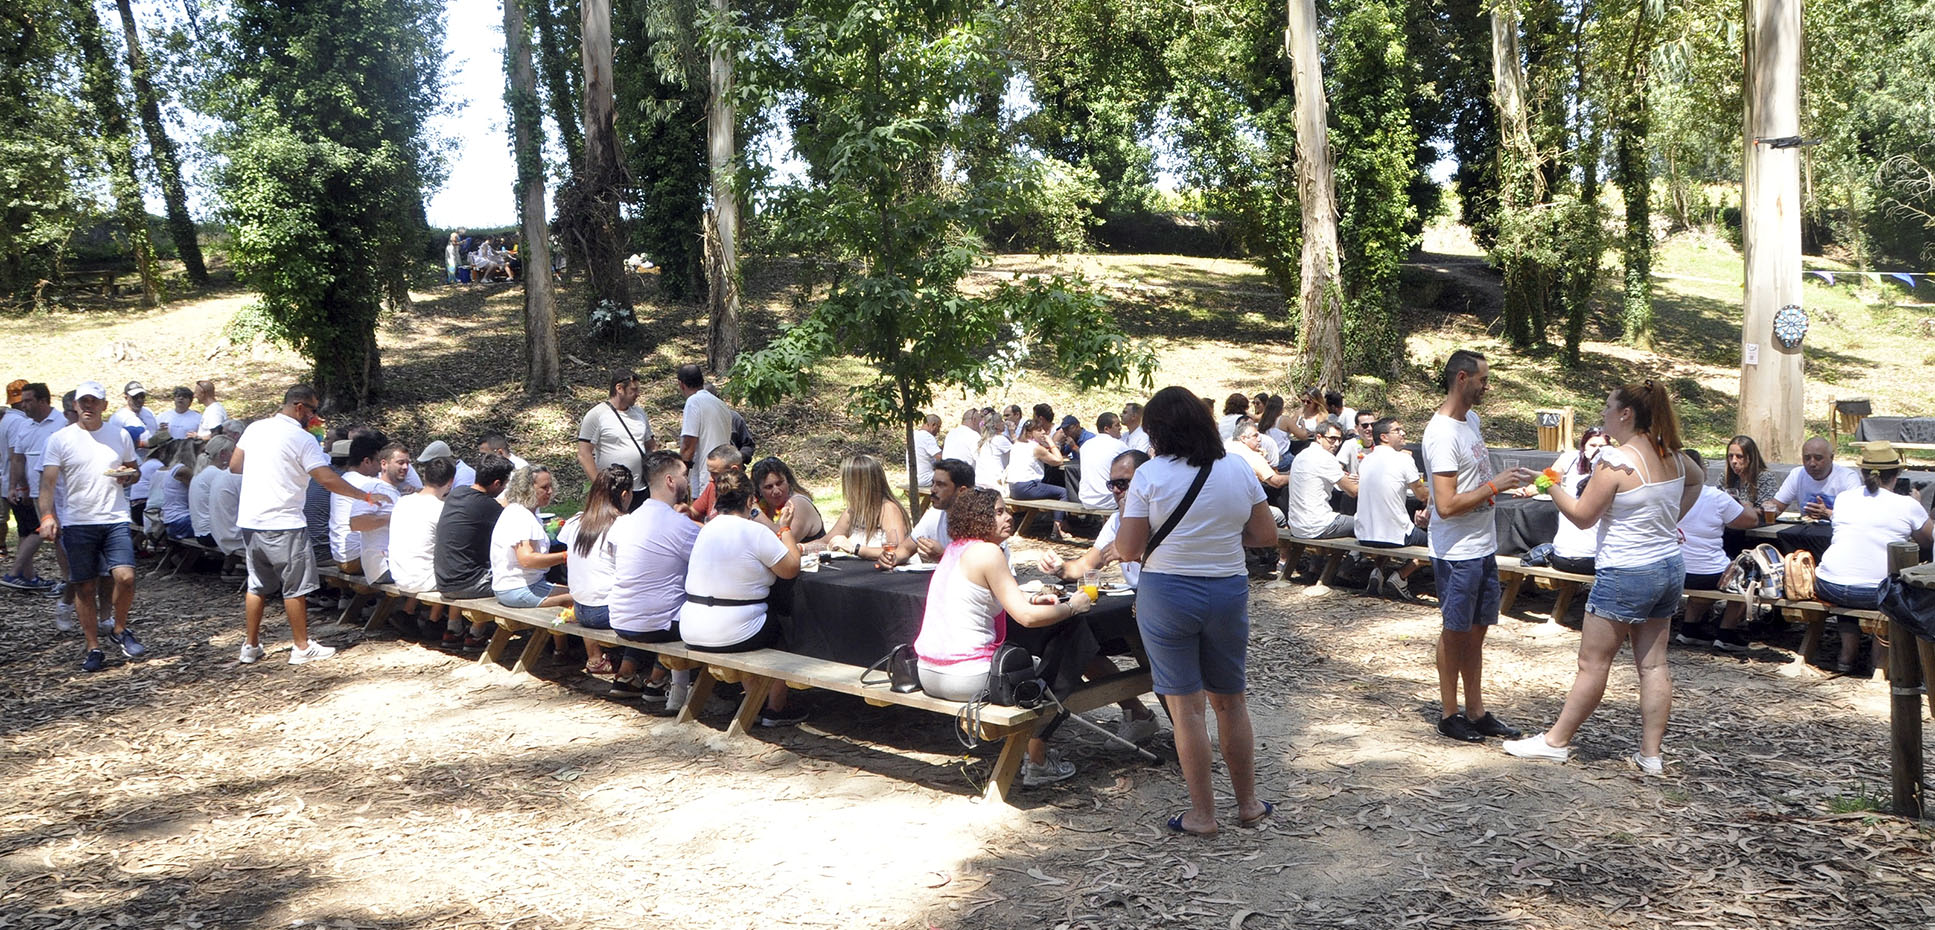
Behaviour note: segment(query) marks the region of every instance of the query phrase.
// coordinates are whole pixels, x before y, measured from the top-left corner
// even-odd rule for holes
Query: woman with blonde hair
[[[866,559],[877,559],[884,548],[895,548],[906,535],[911,524],[907,511],[894,494],[879,459],[865,454],[847,456],[841,463],[841,485],[847,508],[827,532],[827,547],[832,550],[849,552]]]
[[[566,551],[551,552],[551,540],[538,513],[552,502],[555,490],[553,476],[544,465],[533,465],[514,470],[501,497],[503,508],[492,532],[490,544],[491,582],[493,593],[499,603],[516,608],[546,608],[574,603],[567,586],[551,584],[543,578],[549,569],[566,561]]]
[[[975,485],[982,488],[998,490],[1005,486],[1005,473],[1013,443],[1007,432],[1007,426],[1000,418],[988,417],[983,421],[973,463],[975,475]],[[1018,418],[1019,408],[1010,407]]]
[[[1578,527],[1597,526],[1595,577],[1582,630],[1577,675],[1559,717],[1548,731],[1504,742],[1505,751],[1519,757],[1564,762],[1570,757],[1572,738],[1603,699],[1612,660],[1629,637],[1638,669],[1642,726],[1640,747],[1630,760],[1644,775],[1662,775],[1661,746],[1671,707],[1672,685],[1667,655],[1671,618],[1679,607],[1686,575],[1678,523],[1701,493],[1705,471],[1683,455],[1678,422],[1666,388],[1651,381],[1619,387],[1609,395],[1602,420],[1607,436],[1619,444],[1601,450],[1591,477],[1577,497],[1560,481],[1549,491],[1561,515]]]

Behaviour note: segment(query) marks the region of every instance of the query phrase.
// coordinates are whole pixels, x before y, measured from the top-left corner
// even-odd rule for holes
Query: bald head
[[[1808,475],[1817,481],[1826,479],[1832,471],[1832,446],[1826,439],[1815,437],[1807,440],[1802,446],[1802,464]]]

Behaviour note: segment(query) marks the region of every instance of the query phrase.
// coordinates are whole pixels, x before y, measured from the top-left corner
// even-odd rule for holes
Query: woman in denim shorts
[[[1678,425],[1667,390],[1651,381],[1622,387],[1610,393],[1603,417],[1606,433],[1620,445],[1603,450],[1581,497],[1569,493],[1561,482],[1550,492],[1563,517],[1582,528],[1597,523],[1596,569],[1580,643],[1578,673],[1560,716],[1548,731],[1504,743],[1507,753],[1526,758],[1566,761],[1572,738],[1603,698],[1612,661],[1629,636],[1632,641],[1641,694],[1642,735],[1639,750],[1630,759],[1646,775],[1662,773],[1661,746],[1671,705],[1671,680],[1666,658],[1671,618],[1678,608],[1685,579],[1677,522],[1699,495],[1704,474],[1682,454]]]

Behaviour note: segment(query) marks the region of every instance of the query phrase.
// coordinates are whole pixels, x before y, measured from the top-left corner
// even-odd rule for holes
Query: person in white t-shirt
[[[40,577],[35,566],[34,557],[42,540],[36,533],[41,516],[36,501],[46,442],[69,423],[54,407],[47,384],[35,382],[24,386],[17,414],[2,421],[7,429],[8,467],[10,475],[8,494],[19,538],[12,572],[0,578],[0,584],[16,589],[43,592],[52,588],[56,582]],[[64,560],[65,556],[57,546],[56,555]]]
[[[567,581],[574,603],[574,621],[584,629],[611,630],[610,607],[616,574],[617,547],[611,533],[617,522],[630,513],[633,481],[629,471],[622,465],[610,466],[593,476],[583,511],[567,519],[557,534],[566,556]],[[584,638],[587,660],[586,675],[605,675],[615,670],[599,642]]]
[[[219,476],[227,472],[227,467],[235,444],[224,437],[218,437],[209,442],[197,462],[197,468],[189,484],[187,496],[189,513],[194,536],[206,545],[215,545],[214,530],[213,494],[219,482]]]
[[[477,451],[480,456],[494,454],[502,456],[511,462],[513,469],[528,467],[531,463],[513,452],[509,437],[502,432],[492,431],[483,434],[478,440]],[[460,474],[456,477],[461,478],[465,477],[461,472],[462,468],[469,468],[460,461]],[[468,477],[474,482],[474,470]]]
[[[650,678],[639,674],[639,665],[653,662],[648,644],[680,641],[678,619],[684,603],[687,571],[700,525],[688,517],[681,497],[689,491],[685,465],[674,452],[658,451],[647,457],[647,499],[629,514],[615,521],[607,534],[613,548],[613,581],[608,613],[612,629],[622,638],[641,647],[627,647],[610,693],[621,696],[635,695],[651,702],[663,696],[666,714],[679,712],[688,699],[693,678],[692,670],[672,671],[669,689],[664,683],[663,667],[653,663]]]
[[[391,526],[397,505],[407,493],[405,482],[411,461],[409,449],[401,443],[392,442],[382,447],[375,457],[377,480],[367,488],[374,500],[353,503],[348,520],[349,529],[359,537],[362,573],[365,581],[371,584],[388,584],[393,582],[390,554]]]
[[[970,463],[974,462],[974,452],[980,441],[981,410],[971,407],[962,412],[961,423],[948,432],[942,445],[941,457]]]
[[[1150,450],[1149,437],[1142,427],[1143,405],[1135,402],[1124,403],[1120,416],[1124,432],[1121,439],[1128,448],[1148,454]],[[1017,416],[1020,411],[1016,408]]]
[[[1820,561],[1815,578],[1816,598],[1846,608],[1872,610],[1879,609],[1881,582],[1888,576],[1888,546],[1909,540],[1927,547],[1935,531],[1928,512],[1915,498],[1887,490],[1896,486],[1903,465],[1901,454],[1889,441],[1868,442],[1859,461],[1860,487],[1842,492],[1830,502],[1833,539]],[[1852,670],[1860,644],[1860,628],[1854,621],[1842,618],[1839,627],[1841,649],[1834,668],[1842,674]]]
[[[685,398],[681,419],[679,449],[681,458],[688,463],[691,494],[695,500],[702,494],[710,480],[709,470],[701,468],[690,468],[702,451],[707,453],[721,445],[732,445],[733,411],[723,400],[705,388],[703,370],[697,364],[685,364],[676,371],[678,389]]]
[[[802,553],[788,526],[776,533],[750,518],[754,492],[749,479],[737,472],[727,472],[716,479],[716,516],[701,529],[694,542],[685,584],[686,598],[679,612],[679,635],[694,651],[745,652],[772,647],[781,637],[779,624],[769,613],[766,600],[777,579],[798,577]],[[805,720],[805,713],[788,709],[788,687],[770,687],[764,711],[758,717],[759,726],[791,726]]]
[[[398,500],[390,516],[388,559],[392,581],[404,593],[414,595],[436,592],[435,557],[438,523],[446,496],[452,488],[455,471],[453,462],[445,457],[423,462],[419,473],[424,486],[417,492],[404,495]],[[462,648],[465,630],[462,620],[453,617],[449,627],[445,626],[446,605],[430,604],[426,626],[419,629],[422,634],[440,640],[448,648]]]
[[[1022,424],[1020,438],[1010,450],[1006,473],[1008,498],[1018,501],[1037,500],[1067,501],[1066,489],[1045,482],[1046,466],[1061,466],[1066,462],[1047,437],[1046,427],[1038,418]],[[1061,541],[1063,537],[1064,511],[1050,511],[1052,519],[1050,537],[1051,541]]]
[[[189,539],[198,535],[194,532],[190,495],[191,485],[198,459],[193,440],[168,440],[156,448],[153,454],[163,457],[164,467],[153,479],[150,495],[161,497],[162,516],[166,533],[170,539]]]
[[[1768,506],[1770,521],[1773,516],[1798,509],[1804,518],[1818,521],[1831,520],[1833,503],[1841,493],[1862,486],[1862,480],[1855,470],[1833,462],[1832,447],[1826,439],[1815,437],[1807,440],[1802,447],[1802,468],[1790,470],[1783,480],[1772,504]]]
[[[294,642],[289,664],[304,664],[334,657],[335,649],[308,639],[306,596],[319,586],[315,552],[309,541],[303,504],[312,480],[330,494],[367,500],[369,495],[356,489],[330,468],[329,457],[306,428],[319,409],[320,397],[310,385],[297,384],[285,391],[282,406],[275,415],[257,420],[248,426],[231,457],[230,470],[242,477],[236,525],[242,530],[249,574],[245,604],[245,639],[238,661],[252,665],[267,654],[260,644],[260,628],[268,597],[281,595]]]
[[[910,470],[914,475],[918,488],[923,491],[930,490],[934,463],[942,457],[938,436],[942,423],[940,416],[928,414],[920,427],[913,430],[913,447],[909,454]]]
[[[1407,504],[1410,498],[1429,502],[1429,488],[1412,454],[1405,447],[1406,429],[1393,418],[1376,419],[1369,430],[1376,443],[1362,459],[1358,474],[1359,482],[1355,534],[1361,544],[1377,548],[1422,547],[1429,544],[1424,527],[1429,510],[1420,509],[1414,517]],[[1375,594],[1381,589],[1406,602],[1416,599],[1409,588],[1409,578],[1425,565],[1422,559],[1410,559],[1395,570],[1383,571],[1383,557],[1376,558],[1367,591]]]
[[[202,414],[190,408],[194,398],[193,391],[184,385],[174,388],[172,394],[174,409],[165,415],[162,422],[171,437],[177,439],[194,439],[202,432]]]
[[[1444,375],[1447,395],[1425,430],[1423,448],[1432,508],[1428,532],[1443,625],[1436,657],[1441,700],[1440,733],[1458,741],[1478,742],[1491,735],[1513,740],[1523,734],[1485,709],[1482,682],[1482,651],[1487,630],[1497,623],[1502,590],[1497,571],[1497,546],[1493,502],[1497,493],[1529,484],[1536,475],[1523,467],[1495,476],[1474,408],[1489,389],[1489,365],[1481,353],[1457,349],[1448,359]],[[1462,710],[1458,701],[1460,681],[1465,686]]]
[[[1337,514],[1331,505],[1332,490],[1340,490],[1355,498],[1359,489],[1358,479],[1348,475],[1337,457],[1337,449],[1342,443],[1342,431],[1334,424],[1325,424],[1319,428],[1310,444],[1293,459],[1288,488],[1287,528],[1292,536],[1307,539],[1341,538],[1353,535],[1357,526],[1353,515]]]
[[[1137,623],[1152,666],[1154,687],[1170,711],[1179,761],[1188,789],[1190,809],[1168,820],[1171,831],[1210,834],[1218,829],[1204,698],[1216,713],[1221,750],[1241,825],[1254,825],[1273,813],[1274,805],[1255,796],[1254,735],[1247,708],[1248,582],[1243,548],[1274,545],[1278,533],[1261,487],[1249,468],[1227,455],[1208,408],[1188,389],[1172,386],[1155,393],[1145,409],[1145,422],[1156,456],[1136,470],[1122,506],[1115,548],[1120,559],[1143,563],[1138,585]],[[1151,547],[1151,537],[1173,517],[1173,530]],[[1200,477],[1200,491],[1185,511],[1179,506]]]
[[[114,624],[106,636],[129,658],[140,658],[147,650],[127,624],[134,591],[134,557],[125,490],[138,475],[134,445],[127,434],[107,426],[102,419],[107,403],[105,388],[89,380],[74,391],[79,421],[56,432],[42,450],[42,470],[39,483],[40,537],[58,542],[67,556],[68,582],[87,649],[81,670],[92,673],[103,667],[96,590],[99,577],[111,577]]]
[[[241,478],[228,469],[228,463],[232,461],[233,440],[229,440],[228,451],[222,455],[223,465],[217,471],[210,494],[209,507],[211,535],[215,545],[226,557],[244,552],[243,535],[236,522],[239,511]],[[226,434],[217,438],[227,439]]]
[[[355,502],[346,497],[331,496],[329,504],[328,533],[331,556],[338,564],[338,569],[348,575],[364,575],[361,537],[350,524]],[[357,490],[373,498],[379,482],[379,454],[390,443],[381,433],[369,432],[348,440],[347,467],[341,477]]]
[[[582,418],[577,436],[577,458],[584,474],[590,475],[611,464],[624,464],[639,484],[633,488],[635,501],[642,488],[645,455],[658,447],[644,411],[635,406],[639,393],[636,374],[627,368],[609,374],[609,398],[591,408]]]
[[[201,413],[201,430],[195,438],[207,440],[223,429],[230,419],[223,404],[217,400],[214,382],[207,380],[199,380],[195,388],[195,400],[203,405]]]
[[[1107,487],[1110,463],[1121,453],[1129,449],[1120,439],[1122,428],[1117,414],[1105,411],[1097,417],[1095,434],[1080,446],[1077,459],[1084,464],[1080,474],[1078,495],[1081,503],[1092,508],[1114,510],[1118,507],[1116,498]]]
[[[1357,477],[1363,459],[1378,445],[1373,432],[1374,424],[1380,419],[1374,411],[1355,411],[1354,431],[1343,440],[1337,451],[1337,458],[1347,474]]]
[[[983,423],[979,440],[972,460],[974,467],[974,486],[997,490],[1004,490],[1006,483],[1006,471],[1013,443],[1005,432],[1006,426],[1000,419],[990,418]],[[1013,408],[1018,416],[1019,408]]]
[[[917,552],[927,562],[936,561],[952,541],[947,522],[947,511],[960,491],[972,486],[973,470],[964,462],[953,459],[944,459],[935,466],[930,505],[895,549],[883,549],[875,564],[884,571],[909,561]]]
[[[159,422],[153,411],[145,407],[147,396],[146,388],[139,381],[129,381],[124,388],[125,407],[115,413],[108,422],[109,426],[127,431],[138,448],[148,447],[159,429]]]
[[[1745,605],[1738,601],[1727,601],[1722,623],[1717,630],[1705,620],[1716,598],[1701,598],[1697,592],[1718,590],[1720,581],[1731,561],[1725,552],[1723,538],[1725,529],[1746,529],[1758,525],[1759,515],[1720,487],[1706,486],[1678,522],[1687,596],[1685,618],[1675,639],[1682,644],[1710,645],[1726,651],[1744,651],[1748,644],[1744,630],[1740,628]],[[1697,451],[1689,449],[1683,453],[1703,471],[1706,463]]]
[[[551,552],[551,538],[539,514],[552,502],[555,491],[553,477],[546,466],[534,465],[514,471],[503,492],[503,506],[490,538],[491,587],[495,598],[506,606],[520,608],[550,608],[574,603],[568,586],[551,584],[543,577],[549,569],[567,561],[567,552]]]

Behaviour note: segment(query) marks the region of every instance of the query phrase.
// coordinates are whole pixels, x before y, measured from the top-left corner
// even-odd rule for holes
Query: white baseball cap
[[[95,381],[86,381],[77,386],[75,390],[75,397],[77,401],[82,398],[91,397],[105,400],[108,396],[103,385]]]
[[[416,462],[423,463],[440,458],[456,458],[448,444],[442,440],[437,440],[428,444],[416,458]]]

